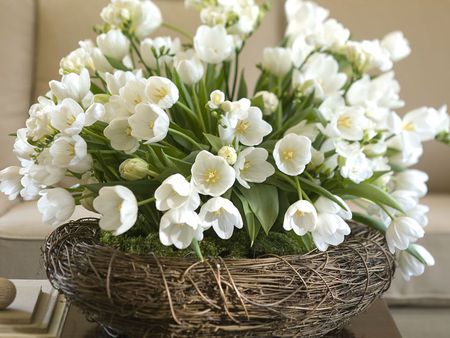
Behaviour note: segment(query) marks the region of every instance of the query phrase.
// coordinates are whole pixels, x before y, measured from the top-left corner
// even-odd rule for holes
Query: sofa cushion
[[[390,305],[412,305],[435,306],[450,306],[450,257],[449,253],[450,233],[450,223],[449,219],[450,201],[450,194],[446,195],[428,195],[422,202],[430,207],[429,220],[429,224],[426,229],[426,236],[418,242],[427,248],[434,257],[436,262],[435,266],[428,268],[422,276],[414,277],[408,282],[403,280],[399,273],[393,282],[391,287],[385,297]]]
[[[6,239],[27,240],[43,240],[56,228],[45,224],[41,222],[41,216],[37,208],[36,202],[22,202],[14,206],[0,218],[0,238]],[[84,217],[98,217],[97,214],[90,212],[79,206],[78,205],[72,218],[73,219],[78,219]]]
[[[12,151],[12,146],[15,138],[7,135],[15,132],[24,125],[30,103],[30,98],[32,89],[34,56],[35,0],[2,0],[0,3],[0,39],[3,48],[0,54],[0,105],[1,109],[0,138],[0,142],[2,148],[0,159],[0,169],[18,163]]]

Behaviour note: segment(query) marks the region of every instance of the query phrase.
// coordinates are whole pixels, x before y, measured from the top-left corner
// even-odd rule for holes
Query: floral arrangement
[[[335,20],[328,18],[329,12],[311,1],[286,0],[288,26],[281,46],[264,49],[258,68],[262,71],[253,92],[249,90],[238,60],[247,40],[258,27],[270,6],[250,0],[187,0],[186,5],[199,11],[202,23],[194,36],[164,22],[157,6],[149,0],[113,0],[101,12],[102,24],[95,28],[98,35],[96,41],[81,41],[79,47],[60,61],[61,81],[50,81],[50,91],[31,107],[26,127],[17,131],[14,151],[21,164],[0,171],[1,191],[13,199],[36,200],[45,222],[57,226],[71,217],[77,204],[100,214],[99,227],[115,236],[148,236],[155,233],[162,245],[182,250],[190,248],[202,258],[202,244],[219,240],[237,245],[245,233],[249,246],[276,233],[285,235],[305,252],[316,248],[321,251],[340,244],[351,232],[350,219],[384,232],[391,252],[399,252],[400,271],[406,278],[421,274],[426,266],[435,264],[428,250],[413,243],[424,235],[428,208],[418,202],[427,192],[427,174],[411,168],[422,156],[422,142],[434,139],[449,143],[449,118],[445,106],[440,109],[421,107],[401,117],[394,111],[404,105],[399,95],[400,86],[394,77],[393,64],[410,54],[409,44],[401,32],[390,33],[381,40],[352,41],[349,30]],[[160,25],[172,29],[183,38],[149,37]],[[64,186],[66,177],[76,181]],[[352,211],[345,201],[351,201]]]

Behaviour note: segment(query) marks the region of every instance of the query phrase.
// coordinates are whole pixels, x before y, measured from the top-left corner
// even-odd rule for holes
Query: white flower
[[[138,204],[135,196],[131,190],[123,186],[118,185],[116,186],[110,186],[101,188],[99,192],[98,197],[94,199],[93,205],[96,211],[102,215],[99,224],[101,229],[112,232],[116,236],[120,235],[126,232],[135,225],[138,214]]]
[[[365,115],[365,110],[360,107],[344,107],[337,112],[332,118],[330,124],[328,124],[325,130],[325,134],[330,137],[341,137],[346,140],[353,141],[361,141],[364,135],[364,131],[369,127],[369,122]]]
[[[142,103],[135,107],[135,112],[128,120],[131,130],[131,135],[140,140],[144,140],[146,144],[156,143],[164,139],[167,135],[169,128],[170,120],[166,112],[157,106],[152,104],[144,104]]]
[[[350,36],[350,31],[341,24],[334,19],[328,19],[321,25],[316,28],[318,29],[306,38],[309,43],[315,46],[325,48],[332,48],[336,49],[342,46],[346,43]]]
[[[155,192],[156,204],[156,208],[161,211],[178,208],[185,208],[191,210],[197,209],[200,204],[200,198],[197,192],[193,189],[193,185],[186,180],[181,174],[175,174],[165,179]]]
[[[403,117],[402,124],[402,131],[407,132],[415,133],[419,137],[422,142],[432,140],[440,131],[445,130],[445,123],[444,125],[444,129],[442,123],[444,122],[441,116],[442,112],[432,108],[422,107],[409,112]]]
[[[203,240],[203,231],[200,218],[194,211],[182,208],[175,208],[177,209],[172,209],[167,212],[161,217],[160,224],[159,237],[162,244],[166,246],[174,245],[178,249],[185,249],[192,243],[193,239],[199,240]]]
[[[90,92],[90,88],[91,84],[90,77],[88,70],[84,69],[79,74],[71,73],[63,76],[61,82],[55,81],[50,81],[49,86],[50,84],[51,91],[56,97],[59,103],[66,98],[70,98],[83,105],[87,103],[92,99],[92,93]]]
[[[407,132],[393,137],[387,142],[389,148],[397,150],[398,152],[389,157],[390,163],[400,166],[410,166],[416,164],[423,153],[423,149],[422,144],[419,137],[415,133],[411,133]]]
[[[260,148],[249,147],[241,151],[234,166],[236,173],[236,177],[239,183],[243,186],[248,189],[250,188],[248,182],[263,183],[266,179],[274,174],[275,170],[271,164],[267,162],[268,154],[267,150]]]
[[[51,125],[62,133],[71,136],[79,134],[82,130],[84,126],[86,117],[83,109],[77,102],[69,98],[65,98],[60,104],[50,110],[50,119]]]
[[[135,107],[139,104],[147,101],[145,91],[146,85],[147,83],[145,79],[139,78],[135,78],[137,79],[132,79],[127,82],[119,91],[119,95],[122,102],[124,106],[128,112],[128,115],[132,115],[135,111]]]
[[[274,94],[270,92],[266,91],[260,91],[255,94],[254,98],[262,97],[263,101],[264,107],[263,111],[264,115],[270,115],[276,111],[279,105],[279,101],[278,97]]]
[[[339,73],[339,66],[336,60],[330,55],[320,53],[316,53],[307,60],[301,71],[295,70],[293,77],[293,86],[298,86],[305,90],[308,93],[314,90],[315,96],[321,99],[335,95],[340,93],[342,88],[346,82],[347,76],[343,73]]]
[[[85,120],[84,125],[87,126],[91,126],[98,121],[102,121],[104,118],[106,113],[104,104],[98,103],[94,103],[90,106],[89,106],[85,113]]]
[[[21,180],[21,184],[23,188],[20,192],[21,197],[26,201],[31,201],[37,199],[42,189],[36,183],[28,174],[28,168],[22,168],[19,173],[23,176]]]
[[[386,232],[386,240],[390,251],[394,254],[396,249],[402,250],[406,250],[410,244],[416,241],[424,236],[424,232],[423,228],[419,225],[417,221],[412,218],[404,216],[396,217],[389,226]]]
[[[289,72],[292,67],[292,55],[290,50],[285,48],[279,47],[274,48],[264,48],[263,54],[262,67],[267,71],[276,76],[281,77],[285,76]]]
[[[329,11],[322,7],[311,1],[295,0],[287,0],[285,4],[285,10],[288,22],[288,25],[286,35],[290,37],[301,36],[306,36],[310,34],[323,24],[324,20],[328,17]]]
[[[194,38],[194,48],[199,58],[206,63],[217,64],[222,62],[231,56],[234,49],[233,37],[227,34],[226,29],[222,26],[218,26],[210,27],[203,25],[198,28],[198,29]]]
[[[220,196],[233,186],[236,178],[234,169],[227,164],[226,160],[219,156],[215,156],[207,151],[201,151],[197,156],[191,169],[193,184],[200,194],[216,197]]]
[[[103,54],[108,57],[112,58],[116,60],[122,61],[126,55],[128,55],[130,47],[130,42],[126,36],[118,29],[112,29],[107,32],[102,34],[97,37],[97,44]]]
[[[44,190],[40,193],[41,197],[37,203],[38,210],[42,214],[43,222],[53,226],[57,226],[66,221],[73,215],[75,208],[75,203],[74,199],[70,193],[66,190],[62,188],[56,188],[52,189]]]
[[[60,68],[59,73],[62,75],[69,73],[75,73],[80,74],[81,70],[86,68],[91,71],[94,71],[95,69],[90,53],[85,49],[80,47],[73,51],[67,56],[62,58],[60,62]]]
[[[288,208],[284,217],[283,228],[287,231],[293,230],[298,236],[302,236],[309,232],[313,231],[315,229],[317,221],[317,213],[315,208],[310,202],[303,200],[299,200],[293,204]]]
[[[52,164],[58,167],[63,168],[67,168],[70,170],[74,170],[78,172],[78,166],[86,161],[90,156],[87,152],[87,145],[84,139],[78,135],[70,136],[61,136],[56,139],[49,148],[49,152],[52,158]]]
[[[301,174],[305,170],[305,166],[311,161],[311,142],[307,137],[294,134],[288,134],[276,143],[273,153],[273,156],[278,169],[289,176],[296,176]]]
[[[428,181],[429,177],[425,172],[414,169],[410,169],[408,170],[402,171],[396,174],[393,178],[393,182],[396,190],[405,190],[413,192],[418,198],[422,197],[426,195],[428,190],[426,182]]]
[[[152,69],[157,69],[164,70],[166,65],[171,66],[173,62],[174,55],[178,53],[181,49],[181,43],[178,38],[174,39],[170,37],[158,37],[154,39],[148,38],[142,41],[140,47],[142,57],[146,65]]]
[[[424,260],[425,264],[417,259],[413,255],[406,251],[401,252],[398,258],[398,265],[401,273],[405,280],[409,281],[412,276],[419,276],[423,274],[425,270],[425,266],[435,266],[435,261],[432,255],[423,246],[415,244],[411,244],[410,248],[420,255],[420,257]]]
[[[233,165],[236,163],[237,159],[237,153],[235,149],[233,147],[229,146],[223,146],[218,152],[218,156],[219,156],[225,159],[229,165]]]
[[[30,107],[29,112],[29,117],[26,121],[27,132],[27,136],[31,138],[34,141],[36,141],[43,137],[51,134],[52,132],[49,119],[49,114],[51,110],[55,105],[52,101],[44,97],[39,97],[38,102]]]
[[[272,126],[267,122],[263,120],[263,116],[261,110],[257,107],[250,107],[244,110],[238,109],[229,113],[222,119],[222,123],[224,126],[219,126],[219,133],[223,142],[231,144],[234,138],[235,139],[242,144],[248,146],[255,146],[260,144],[265,136],[269,135],[272,131]]]
[[[225,95],[222,91],[218,90],[214,90],[210,95],[210,101],[208,102],[208,106],[212,109],[216,109],[220,107],[225,101]]]
[[[358,184],[368,179],[373,176],[373,171],[370,160],[364,155],[361,151],[360,153],[350,156],[345,159],[345,164],[341,168],[340,172],[342,176],[349,179],[354,182]]]
[[[351,229],[345,221],[351,219],[352,214],[349,208],[343,200],[337,196],[333,196],[346,208],[343,208],[335,202],[321,196],[316,202],[315,206],[318,213],[316,227],[312,232],[313,240],[317,248],[321,251],[326,251],[329,245],[333,245],[335,246],[341,244],[344,240],[346,235],[350,235]]]
[[[381,46],[386,50],[387,50],[389,54],[392,61],[396,62],[401,60],[407,57],[411,52],[411,48],[410,48],[408,40],[406,39],[401,31],[395,31],[388,34],[383,38],[381,42]]]
[[[296,68],[298,68],[303,65],[306,60],[310,54],[314,51],[314,46],[310,45],[305,39],[305,36],[297,36],[293,42],[291,48],[291,56],[293,64]]]
[[[157,105],[163,109],[169,109],[178,101],[179,97],[179,91],[175,84],[170,80],[164,77],[152,76],[147,81],[145,89],[145,93],[147,97],[150,102]]]
[[[131,28],[134,32],[138,39],[142,39],[147,36],[158,28],[162,23],[162,16],[160,11],[158,7],[151,1],[145,0],[147,1],[141,1],[132,16],[132,24]]]
[[[66,168],[59,168],[53,164],[53,159],[48,148],[42,151],[39,155],[37,159],[37,163],[31,164],[27,169],[27,174],[31,179],[35,185],[40,186],[51,186],[56,184],[60,182],[64,177],[66,172]]]
[[[388,71],[392,69],[393,65],[389,51],[382,47],[379,40],[374,40],[370,41],[366,40],[361,42],[361,47],[363,51],[366,55],[367,60],[366,63],[365,71],[378,70],[384,72]]]
[[[0,172],[0,190],[3,194],[7,195],[9,200],[13,200],[17,198],[22,188],[21,180],[22,176],[20,173],[20,167],[15,166],[11,166],[4,169]]]
[[[319,133],[319,129],[317,124],[315,123],[308,123],[308,121],[307,120],[303,120],[296,125],[288,129],[285,133],[285,135],[291,134],[292,133],[298,135],[302,135],[308,137],[313,143]]]
[[[118,118],[111,121],[109,125],[104,129],[104,134],[111,142],[112,148],[116,150],[123,151],[128,154],[134,153],[139,147],[139,141],[135,137],[131,135],[131,131],[132,131],[127,118]]]
[[[234,205],[232,202],[227,199],[220,197],[216,197],[207,201],[201,208],[200,213],[200,217],[203,223],[203,227],[206,229],[212,226],[217,235],[224,240],[231,238],[233,234],[234,227],[241,229],[243,226],[243,221],[238,209]]]
[[[138,79],[142,79],[142,72],[132,73],[134,72],[117,70],[113,74],[109,73],[105,73],[105,83],[106,81],[108,91],[113,95],[119,95],[120,89],[124,87],[130,81]]]
[[[93,41],[89,40],[85,40],[79,42],[81,49],[85,50],[90,56],[92,64],[91,63],[87,64],[87,68],[91,71],[106,72],[113,72],[114,68],[109,62],[99,48],[94,45]]]
[[[193,85],[201,80],[205,72],[205,68],[202,62],[198,57],[194,50],[191,49],[186,51],[177,53],[174,58],[174,66],[182,82],[188,85]]]

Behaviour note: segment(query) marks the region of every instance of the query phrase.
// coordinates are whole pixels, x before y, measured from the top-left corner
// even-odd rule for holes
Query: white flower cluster
[[[351,41],[348,29],[328,16],[329,12],[311,1],[286,0],[288,26],[284,46],[264,49],[261,66],[262,74],[250,99],[243,74],[239,80],[238,60],[242,45],[258,25],[265,8],[250,0],[191,0],[186,3],[200,10],[203,23],[187,46],[170,37],[148,37],[162,22],[160,10],[151,1],[113,0],[102,12],[103,25],[97,27],[97,41],[81,41],[80,47],[60,61],[61,81],[50,81],[50,91],[31,107],[26,127],[17,131],[14,151],[21,164],[0,171],[0,190],[12,199],[38,200],[38,207],[45,222],[56,226],[70,218],[78,204],[101,215],[100,228],[119,236],[133,228],[144,235],[157,231],[162,245],[200,250],[197,242],[216,236],[225,240],[233,237],[235,229],[247,228],[251,243],[257,242],[260,228],[268,235],[272,227],[288,236],[301,236],[306,250],[326,250],[343,242],[351,231],[348,221],[352,219],[384,231],[390,252],[399,251],[400,270],[406,278],[421,274],[426,266],[435,264],[426,249],[413,243],[424,236],[428,209],[418,201],[427,193],[427,174],[409,168],[417,163],[423,152],[422,142],[435,139],[449,143],[449,117],[445,106],[438,110],[426,107],[414,110],[400,117],[396,110],[404,106],[399,94],[400,88],[392,70],[393,64],[411,53],[407,41],[400,32],[390,33],[380,41]],[[363,217],[346,204],[345,197],[366,210]],[[67,188],[61,183],[66,176],[77,183]],[[165,24],[179,33],[179,28]]]

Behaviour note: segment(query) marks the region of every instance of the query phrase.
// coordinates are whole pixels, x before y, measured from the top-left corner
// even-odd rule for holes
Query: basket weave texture
[[[268,256],[255,259],[233,259],[211,258],[201,262],[194,259],[156,257],[155,255],[132,255],[98,244],[98,219],[81,219],[59,227],[49,236],[43,249],[44,261],[48,278],[56,289],[60,290],[72,303],[80,307],[89,318],[116,332],[125,333],[133,337],[212,337],[219,336],[290,337],[320,337],[331,331],[342,328],[351,318],[365,309],[389,288],[395,267],[394,256],[388,252],[383,235],[375,231],[359,225],[352,225],[352,234],[339,247],[332,247],[326,252],[313,251],[302,256]]]

